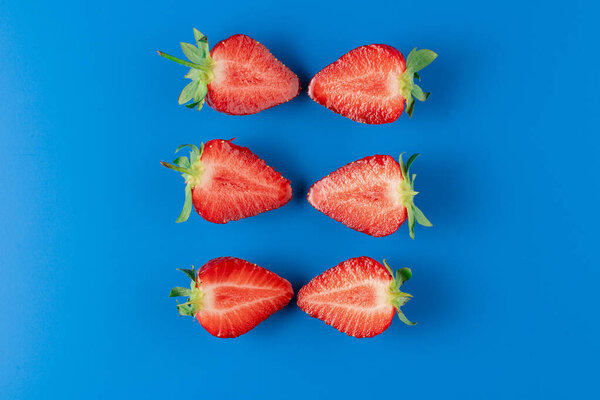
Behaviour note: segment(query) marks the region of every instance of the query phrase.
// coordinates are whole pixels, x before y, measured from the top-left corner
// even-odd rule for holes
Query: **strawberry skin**
[[[272,272],[242,259],[230,257],[222,257],[208,261],[196,274],[194,269],[190,270],[181,270],[192,279],[191,289],[179,287],[173,288],[169,297],[187,296],[189,301],[177,306],[181,315],[194,316],[207,331],[214,336],[222,338],[235,338],[250,331],[272,314],[286,306],[294,295],[291,283]]]
[[[243,115],[252,114],[288,101],[298,95],[300,91],[300,82],[297,76],[287,67],[272,55],[266,47],[257,41],[245,35],[238,34],[216,44],[211,52],[211,56],[215,63],[214,78],[208,85],[208,104],[213,108],[218,111],[234,115]]]
[[[210,222],[222,224],[256,215],[285,205],[292,197],[291,183],[247,148],[235,144],[230,140],[214,139],[198,147],[191,145],[184,145],[179,147],[189,146],[191,150],[190,157],[178,157],[173,164],[161,162],[165,167],[181,172],[186,182],[186,199],[183,210],[176,222],[182,222],[188,219],[192,204],[199,215]]]
[[[411,117],[414,104],[414,97],[424,102],[430,93],[424,93],[421,88],[413,83],[414,76],[418,78],[417,72],[433,61],[438,56],[430,50],[413,50],[406,61],[401,52],[391,46],[383,44],[372,44],[354,49],[320,71],[312,79],[308,88],[308,94],[313,100],[335,112],[358,122],[370,124],[381,124],[394,122],[402,113],[407,103],[407,112]]]
[[[326,271],[314,278],[298,292],[297,303],[300,308],[311,316],[321,320],[342,332],[358,338],[372,337],[381,333],[389,327],[396,312],[403,322],[411,325],[400,309],[412,295],[399,291],[401,284],[412,276],[409,268],[403,268],[397,271],[394,279],[391,269],[384,260],[385,266],[370,257],[363,257],[349,259]]]
[[[300,82],[297,76],[271,53],[265,46],[248,36],[240,34],[234,35],[220,42],[209,52],[207,37],[195,29],[196,46],[181,42],[182,50],[190,61],[186,61],[159,51],[159,55],[191,68],[185,77],[192,80],[182,91],[179,98],[179,103],[200,110],[206,101],[214,110],[233,115],[244,115],[253,114],[288,101],[300,93]]]
[[[432,226],[423,214],[414,204],[413,197],[418,193],[414,191],[414,174],[411,178],[409,171],[410,166],[418,154],[414,154],[405,165],[401,154],[399,162],[389,155],[377,155],[366,157],[346,165],[340,168],[313,184],[307,196],[309,203],[318,210],[332,218],[355,230],[377,237],[387,236],[397,231],[400,226],[408,219],[410,236],[414,239],[414,230],[415,222],[425,226]]]

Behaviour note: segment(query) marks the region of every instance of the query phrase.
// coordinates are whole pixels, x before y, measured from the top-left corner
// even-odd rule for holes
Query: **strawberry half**
[[[413,199],[418,192],[414,191],[414,181],[416,174],[410,176],[409,169],[414,160],[419,154],[412,155],[404,165],[401,153],[399,163],[392,157],[388,155],[377,155],[366,157],[346,165],[340,168],[313,184],[308,193],[307,198],[311,205],[328,216],[355,230],[377,237],[386,236],[395,232],[404,221],[408,219],[410,236],[414,239],[414,227],[416,222],[424,226],[433,226],[415,205]]]
[[[177,305],[178,311],[182,315],[195,317],[206,330],[212,335],[223,338],[233,338],[248,332],[268,317],[288,304],[294,294],[290,283],[276,274],[266,269],[238,258],[228,257],[221,257],[209,261],[196,273],[195,269],[180,269],[192,280],[190,289],[179,287],[173,288],[170,293],[170,297],[189,297],[185,303]]]
[[[160,161],[163,166],[181,172],[186,182],[184,207],[176,222],[182,222],[188,219],[193,205],[199,215],[210,222],[221,224],[253,216],[285,205],[292,197],[291,183],[247,148],[235,145],[231,140],[214,139],[198,147],[191,144],[180,145],[175,152],[187,146],[191,148],[190,157],[181,156],[175,159],[173,164]]]
[[[183,90],[179,97],[179,104],[185,104],[189,108],[201,109],[205,101],[215,110],[232,115],[244,115],[253,114],[288,101],[300,93],[300,83],[298,77],[287,67],[272,55],[266,47],[257,41],[245,35],[237,34],[217,43],[210,52],[207,37],[194,28],[194,33],[197,46],[182,42],[181,46],[184,53],[190,61],[183,60],[159,51],[159,55],[191,68],[185,77],[192,80]]]
[[[390,326],[395,314],[406,324],[415,325],[404,316],[401,308],[412,296],[399,290],[402,284],[412,276],[411,269],[403,268],[396,271],[395,278],[392,270],[385,260],[383,265],[371,258],[365,256],[349,259],[326,271],[314,278],[306,285],[300,289],[297,299],[298,306],[309,315],[319,319],[348,335],[360,338],[372,337],[381,333]]]
[[[308,88],[308,94],[313,100],[335,112],[358,122],[370,124],[392,123],[401,115],[406,103],[406,112],[412,117],[414,98],[424,102],[431,93],[425,93],[418,85],[414,84],[414,78],[420,79],[418,72],[432,62],[438,56],[432,50],[419,50],[413,49],[407,58],[406,62],[401,52],[391,46],[382,44],[372,44],[354,49],[320,71],[312,79]]]

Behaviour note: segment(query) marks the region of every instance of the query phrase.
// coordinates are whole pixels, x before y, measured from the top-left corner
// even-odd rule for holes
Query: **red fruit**
[[[181,43],[182,49],[191,62],[185,61],[158,51],[161,56],[191,68],[186,77],[192,80],[183,90],[179,98],[179,104],[189,103],[186,107],[201,109],[205,101],[215,110],[232,115],[243,115],[252,114],[288,101],[300,93],[300,83],[298,77],[287,67],[272,55],[266,47],[257,41],[245,35],[237,34],[220,42],[209,52],[207,37],[194,29],[197,47],[187,43]]]
[[[195,269],[181,269],[192,281],[190,289],[179,287],[171,289],[170,297],[186,296],[189,300],[176,306],[181,315],[194,316],[209,333],[215,336],[223,338],[233,338],[248,332],[268,317],[288,304],[293,295],[293,290],[290,283],[276,274],[266,269],[238,258],[228,257],[222,257],[208,261],[196,274]]]
[[[285,205],[293,197],[290,182],[247,148],[235,145],[231,140],[215,139],[201,145],[199,150],[195,145],[183,145],[178,147],[177,151],[186,146],[191,148],[190,157],[178,157],[173,164],[161,162],[162,165],[182,173],[186,183],[186,197],[183,210],[176,222],[182,222],[187,220],[191,211],[192,203],[198,214],[208,221],[221,224],[253,216]]]
[[[393,122],[402,114],[406,102],[407,113],[412,116],[414,101],[413,97],[424,102],[429,95],[413,82],[414,78],[420,79],[417,72],[433,61],[438,56],[430,50],[412,50],[405,63],[403,55],[395,48],[382,44],[372,44],[354,49],[320,71],[312,79],[308,88],[308,94],[313,100],[335,112],[358,122],[370,124],[380,124]]]
[[[314,278],[298,292],[297,303],[300,308],[311,316],[319,319],[348,335],[360,338],[367,337],[372,337],[381,333],[389,327],[395,314],[406,324],[415,325],[402,314],[401,308],[412,296],[399,290],[400,286],[413,275],[408,267],[396,271],[395,277],[385,260],[383,265],[370,257],[363,257],[349,259],[326,271]]]
[[[405,166],[401,154],[398,162],[388,155],[376,155],[367,157],[343,166],[317,182],[310,188],[307,198],[311,205],[321,212],[353,229],[375,237],[387,236],[397,231],[400,225],[408,218],[410,235],[414,240],[414,230],[415,222],[425,226],[433,226],[415,205],[413,199],[418,192],[414,192],[414,180],[416,175],[409,176],[410,166],[418,154],[411,156]]]

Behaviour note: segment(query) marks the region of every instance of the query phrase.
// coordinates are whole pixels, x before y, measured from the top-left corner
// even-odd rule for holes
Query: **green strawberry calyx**
[[[202,309],[204,293],[199,288],[199,284],[196,283],[197,279],[197,273],[193,265],[191,269],[176,269],[183,272],[191,279],[190,288],[179,287],[175,287],[170,291],[169,297],[186,297],[188,298],[186,302],[182,303],[177,302],[177,308],[180,314],[186,316],[193,316]]]
[[[408,320],[402,311],[401,308],[405,303],[413,297],[410,294],[400,291],[400,288],[405,281],[409,280],[412,276],[411,269],[406,267],[396,270],[395,273],[384,258],[383,263],[393,279],[392,280],[388,288],[389,298],[390,303],[396,308],[399,319],[404,323],[408,325],[416,325],[416,323]]]
[[[208,91],[207,85],[214,79],[214,62],[210,55],[208,41],[207,37],[194,28],[194,34],[196,41],[196,46],[188,43],[181,42],[181,47],[185,55],[191,61],[186,61],[160,51],[158,51],[158,55],[175,62],[190,67],[189,71],[184,77],[193,80],[183,88],[178,100],[179,104],[185,104],[185,107],[201,109],[205,102],[205,98]]]
[[[421,101],[426,101],[430,94],[429,92],[424,92],[418,85],[413,82],[415,78],[420,80],[419,71],[427,66],[437,58],[437,54],[431,50],[423,49],[419,50],[415,47],[409,54],[406,60],[406,69],[399,77],[399,90],[406,102],[406,112],[411,118],[414,108],[415,98]]]
[[[185,156],[177,157],[172,164],[162,161],[161,160],[161,165],[173,170],[180,172],[185,180],[186,184],[185,193],[185,200],[183,209],[176,221],[178,223],[186,221],[189,217],[192,207],[192,189],[201,183],[201,180],[204,170],[201,160],[204,148],[204,143],[202,143],[199,148],[192,144],[184,144],[179,146],[175,151],[176,153],[183,148],[188,147],[191,149],[189,158]]]
[[[405,165],[403,158],[403,153],[401,153],[399,157],[399,162],[402,174],[402,180],[398,187],[399,200],[403,206],[407,209],[407,215],[410,237],[414,240],[414,229],[416,222],[423,226],[431,227],[432,223],[427,219],[423,213],[414,203],[414,196],[418,194],[414,189],[414,181],[417,175],[415,174],[410,175],[410,166],[419,154],[418,152],[409,157]]]

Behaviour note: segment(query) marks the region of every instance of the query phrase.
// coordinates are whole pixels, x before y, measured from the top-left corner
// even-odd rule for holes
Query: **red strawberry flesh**
[[[245,35],[238,34],[219,42],[211,51],[211,56],[214,62],[214,78],[208,85],[208,104],[214,109],[228,114],[241,115],[252,114],[288,101],[297,95],[300,90],[300,83],[298,77],[287,67],[272,55],[264,45]]]
[[[238,258],[222,257],[209,261],[198,272],[190,303],[190,311],[205,329],[214,336],[225,338],[233,338],[248,332],[272,314],[281,309],[289,302],[293,295],[293,290],[290,283],[276,274],[266,269]]]
[[[312,280],[299,291],[297,302],[299,307],[311,316],[319,319],[348,335],[360,338],[374,336],[381,333],[389,327],[397,310],[394,304],[394,293],[391,287],[393,280],[389,270],[378,262],[368,257],[358,257],[349,259],[326,271]],[[403,294],[405,299],[411,295]]]
[[[314,184],[310,189],[307,197],[310,204],[318,210],[353,229],[377,237],[384,236],[394,233],[407,218],[407,211],[400,201],[398,188],[402,180],[402,174],[400,166],[396,160],[387,155],[374,155],[351,163],[340,168]]]
[[[247,148],[233,144],[231,140],[214,139],[208,142],[199,149],[193,145],[183,145],[191,147],[190,158],[178,157],[173,164],[161,162],[165,166],[180,172],[186,181],[186,202],[177,223],[188,219],[192,203],[198,214],[208,221],[221,224],[253,216],[285,205],[292,197],[291,183]]]
[[[201,160],[204,170],[199,184],[192,189],[194,207],[201,216],[210,222],[221,223],[248,217],[283,206],[292,198],[292,191],[290,182],[247,148],[235,145],[231,141],[221,140],[211,140],[205,144]]]
[[[326,67],[314,76],[309,85],[308,94],[313,100],[337,113],[359,122],[371,124],[381,124],[395,121],[403,112],[405,100],[399,89],[399,77],[404,72],[406,64],[403,55],[393,47],[382,44],[363,46],[353,50]]]

